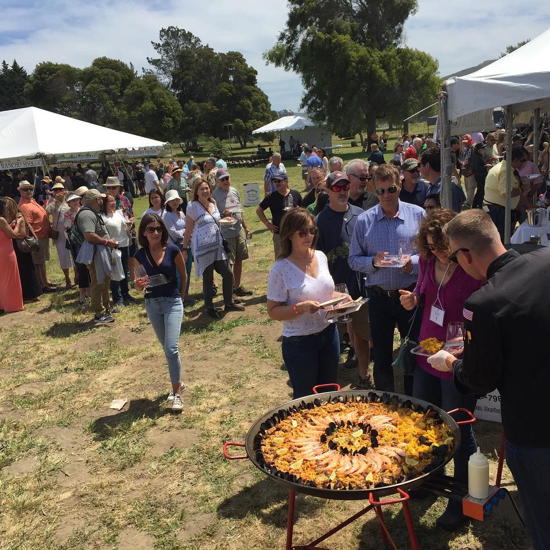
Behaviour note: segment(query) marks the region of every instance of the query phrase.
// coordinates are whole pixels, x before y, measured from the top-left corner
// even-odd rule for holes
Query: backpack
[[[75,217],[74,223],[72,225],[66,232],[67,239],[66,243],[66,247],[70,250],[72,255],[75,260],[78,255],[81,246],[85,239],[83,234],[80,230],[77,223],[78,218],[81,212],[85,210],[93,211],[100,224],[105,225],[102,219],[91,207],[83,206],[78,212]]]

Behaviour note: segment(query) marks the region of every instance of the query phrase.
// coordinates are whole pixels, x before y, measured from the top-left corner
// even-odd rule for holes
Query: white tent
[[[444,204],[450,204],[450,164],[449,141],[450,133],[462,133],[477,123],[477,130],[491,130],[492,110],[498,107],[504,107],[506,114],[506,125],[508,134],[507,149],[511,150],[512,128],[515,114],[534,110],[535,143],[538,143],[538,128],[541,109],[550,109],[550,28],[520,48],[473,73],[446,81],[440,104],[440,113],[442,140],[442,172],[444,176]],[[508,197],[506,211],[506,242],[509,242],[510,223],[511,159],[508,154],[507,185]]]
[[[159,148],[164,146],[164,142],[154,140],[96,125],[33,107],[24,108],[0,112],[0,159],[18,159],[37,156],[106,151],[119,151],[129,149]]]
[[[270,123],[252,131],[252,134],[259,134],[275,132],[279,133],[281,138],[286,144],[288,149],[291,135],[296,143],[306,143],[326,148],[330,148],[332,144],[332,136],[331,132],[321,125],[312,121],[307,115],[297,114],[282,117]]]

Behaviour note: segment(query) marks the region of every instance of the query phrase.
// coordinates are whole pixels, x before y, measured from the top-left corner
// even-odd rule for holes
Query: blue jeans
[[[337,382],[337,370],[340,352],[338,331],[335,324],[331,324],[321,332],[315,334],[302,336],[283,337],[282,346],[282,352],[285,365],[288,371],[293,390],[293,397],[297,398],[312,394],[312,387],[319,384],[333,383]]]
[[[129,295],[128,279],[129,277],[128,263],[129,253],[129,247],[118,247],[121,252],[121,258],[123,269],[125,274],[125,278],[120,281],[115,281],[111,280],[110,287],[113,303],[118,303],[123,301],[123,299],[127,299]]]
[[[453,380],[445,380],[432,375],[418,366],[414,372],[413,391],[413,396],[431,403],[447,411],[457,408],[464,408],[474,413],[477,397],[461,394],[456,387]],[[459,425],[461,436],[461,444],[454,457],[454,479],[464,483],[468,482],[468,464],[469,456],[476,452],[477,446],[473,430],[472,424]],[[453,417],[456,421],[465,419],[461,413],[455,413]]]
[[[183,303],[180,297],[160,297],[145,299],[145,305],[148,317],[152,324],[157,337],[163,347],[169,370],[170,377],[172,384],[177,384],[181,382],[181,363],[179,355],[179,339],[182,319],[184,312]]]
[[[550,448],[536,448],[513,444],[512,442],[506,440],[505,447],[507,463],[514,477],[523,506],[523,515],[529,533],[532,538],[535,550],[550,550],[550,508],[548,504],[548,498],[550,494]]]

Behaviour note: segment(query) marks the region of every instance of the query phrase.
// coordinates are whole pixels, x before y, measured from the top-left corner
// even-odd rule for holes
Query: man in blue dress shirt
[[[393,338],[396,325],[402,337],[406,336],[412,324],[411,339],[417,338],[421,315],[406,311],[400,304],[399,289],[411,290],[415,287],[418,271],[418,255],[414,253],[415,242],[419,227],[426,214],[421,207],[403,202],[399,200],[399,171],[392,165],[386,164],[378,167],[374,175],[374,184],[380,203],[360,215],[355,226],[348,259],[351,269],[366,274],[366,284],[369,300],[369,313],[374,350],[374,379],[377,390],[394,391],[394,382],[392,366]],[[412,371],[405,375],[405,393],[412,394]],[[394,256],[393,260],[386,259],[388,255]],[[405,265],[398,267],[405,260]],[[398,262],[396,256],[401,256]]]

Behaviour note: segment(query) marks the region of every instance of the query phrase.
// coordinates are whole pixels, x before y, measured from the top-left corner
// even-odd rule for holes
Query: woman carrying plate
[[[268,280],[267,303],[269,318],[283,322],[282,353],[292,386],[294,399],[311,393],[314,385],[335,383],[337,379],[337,370],[340,352],[338,331],[335,323],[329,323],[326,319],[321,304],[334,298],[344,296],[350,301],[349,297],[336,292],[333,279],[329,272],[327,257],[321,250],[315,250],[318,231],[313,216],[305,208],[294,208],[286,213],[282,220],[280,231],[281,251],[279,257],[271,267]]]
[[[447,328],[450,323],[463,323],[463,306],[466,299],[481,286],[481,282],[474,279],[465,273],[450,254],[448,241],[442,228],[457,214],[449,209],[440,209],[435,211],[421,223],[417,240],[417,247],[420,256],[418,281],[414,291],[399,290],[402,307],[410,311],[419,305],[423,305],[419,341],[433,338],[445,343],[447,336]],[[476,398],[459,392],[454,385],[452,373],[435,370],[427,363],[427,357],[416,356],[417,367],[414,373],[413,396],[434,404],[447,411],[457,408],[465,408],[471,411],[475,410]],[[454,458],[454,479],[467,483],[468,457],[477,450],[474,434],[470,424],[460,425],[462,443]],[[450,500],[446,510],[437,521],[438,526],[451,530],[459,527],[464,521],[461,503]]]

